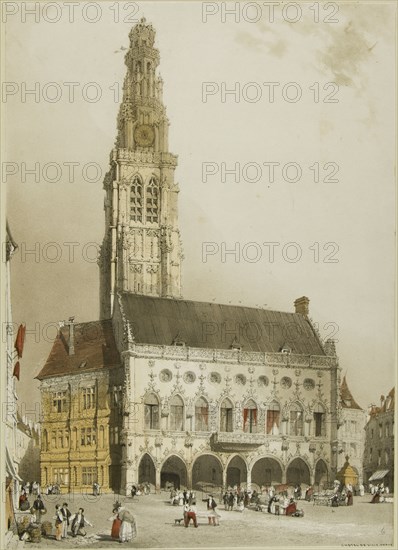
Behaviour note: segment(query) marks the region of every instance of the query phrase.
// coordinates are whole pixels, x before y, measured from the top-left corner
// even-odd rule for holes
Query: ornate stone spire
[[[155,74],[160,60],[159,51],[154,46],[155,37],[156,33],[151,24],[147,24],[144,17],[140,22],[129,32],[130,48],[126,54],[125,61],[128,70],[123,84],[123,98],[118,117],[118,129],[117,146],[131,150],[141,150],[168,151],[168,121],[163,103],[163,79]],[[137,130],[134,126],[138,122],[147,126]],[[156,124],[158,131],[154,132],[150,127],[151,124]]]
[[[111,154],[110,169],[104,180],[104,188],[106,192],[105,207],[105,235],[100,257],[101,281],[100,292],[101,318],[109,318],[113,311],[113,301],[115,293],[122,291],[161,297],[181,298],[181,273],[182,249],[178,221],[178,185],[174,183],[174,172],[177,165],[177,157],[168,151],[168,133],[169,123],[163,103],[163,79],[156,74],[160,59],[159,52],[154,46],[156,30],[143,18],[129,33],[130,47],[125,57],[127,69],[123,87],[123,97],[118,116],[116,145]]]

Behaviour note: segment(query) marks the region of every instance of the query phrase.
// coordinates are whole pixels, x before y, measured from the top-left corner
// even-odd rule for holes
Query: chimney
[[[308,316],[309,312],[309,300],[307,297],[303,296],[303,297],[296,299],[294,303],[295,308],[295,312],[301,314],[305,316]]]
[[[71,356],[75,354],[74,343],[74,317],[70,317],[68,322],[69,328],[69,341],[68,352],[69,356]]]

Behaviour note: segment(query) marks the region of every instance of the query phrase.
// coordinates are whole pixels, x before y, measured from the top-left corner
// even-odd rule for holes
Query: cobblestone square
[[[354,497],[354,506],[334,508],[318,505],[300,500],[297,507],[304,510],[304,518],[277,516],[248,509],[242,513],[235,511],[230,512],[224,511],[224,506],[219,504],[217,510],[221,516],[219,527],[209,526],[205,517],[199,518],[199,526],[196,530],[192,524],[186,529],[182,523],[176,524],[175,519],[182,518],[182,508],[170,505],[167,492],[161,494],[119,499],[135,516],[139,536],[131,543],[125,543],[124,547],[133,548],[239,548],[243,547],[258,548],[288,547],[371,546],[393,546],[393,503],[383,503],[375,505],[370,504],[371,497],[367,494],[363,497]],[[52,521],[53,511],[57,503],[69,502],[69,507],[73,514],[80,506],[84,507],[86,517],[93,523],[93,527],[87,527],[87,537],[70,538],[57,543],[54,536],[47,539],[43,538],[40,544],[26,543],[28,548],[73,548],[77,547],[100,548],[116,548],[120,544],[110,538],[111,523],[108,519],[112,514],[112,506],[118,496],[108,494],[97,497],[76,495],[61,495],[44,497],[48,511],[44,519]],[[207,495],[197,492],[197,512],[205,512],[207,506],[200,500]]]

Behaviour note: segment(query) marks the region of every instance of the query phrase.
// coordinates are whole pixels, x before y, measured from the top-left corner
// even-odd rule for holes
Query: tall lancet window
[[[257,407],[254,401],[250,399],[244,407],[243,410],[243,431],[247,433],[257,433]]]
[[[225,399],[221,404],[220,415],[220,432],[233,432],[233,405],[229,399]]]
[[[195,403],[195,431],[208,431],[208,424],[209,410],[207,401],[201,396]]]
[[[146,221],[150,223],[158,223],[159,219],[159,188],[155,177],[151,177],[148,185],[146,191]]]
[[[133,179],[132,183],[130,187],[130,220],[136,222],[142,223],[143,219],[143,201],[142,192],[143,194],[142,182],[139,176],[137,174]]]
[[[267,411],[267,415],[266,434],[279,435],[280,413],[280,407],[277,401],[272,401],[268,407]]]
[[[314,420],[314,432],[315,437],[322,437],[326,436],[325,412],[325,410],[321,404],[317,404],[314,409],[314,414],[313,412]]]
[[[157,398],[155,394],[150,394],[146,396],[144,403],[145,427],[147,429],[152,429],[156,430],[159,429],[159,403]]]
[[[298,403],[293,403],[290,408],[290,436],[303,436],[303,411],[301,407]]]

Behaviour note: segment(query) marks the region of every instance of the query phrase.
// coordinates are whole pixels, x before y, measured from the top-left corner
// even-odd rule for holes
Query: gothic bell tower
[[[181,298],[181,262],[183,258],[178,221],[178,186],[174,181],[174,172],[177,165],[177,156],[168,151],[168,120],[162,98],[163,80],[156,73],[159,62],[159,51],[154,47],[155,33],[153,27],[143,18],[129,33],[130,47],[125,57],[127,72],[123,87],[123,97],[118,116],[117,125],[118,131],[115,147],[110,154],[110,169],[104,178],[105,200],[105,234],[100,257],[100,300],[101,318],[111,318],[114,298],[116,292],[123,291],[153,296],[175,298]]]

